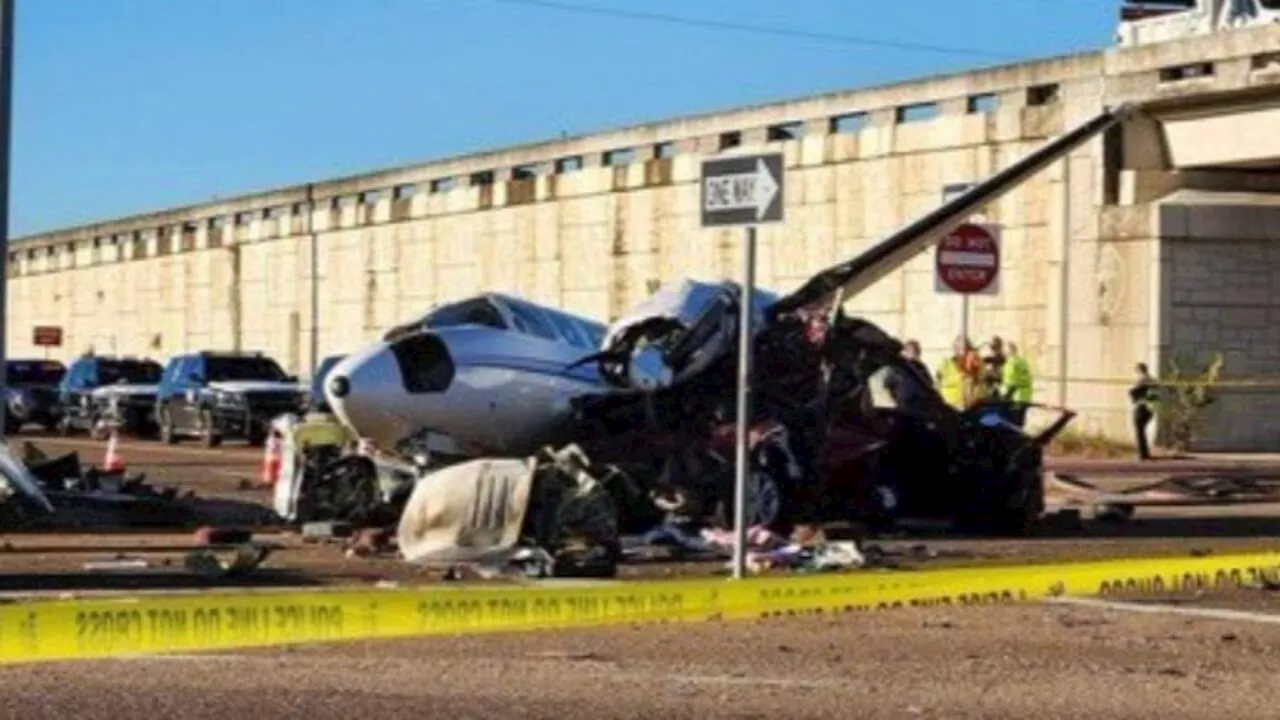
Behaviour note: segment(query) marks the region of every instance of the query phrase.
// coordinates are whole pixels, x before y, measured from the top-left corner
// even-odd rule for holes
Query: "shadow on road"
[[[299,571],[268,569],[260,569],[250,574],[239,577],[218,579],[176,572],[134,572],[111,574],[98,572],[40,573],[0,573],[0,592],[75,591],[197,590],[202,589],[237,588],[309,587],[323,585],[319,579]]]

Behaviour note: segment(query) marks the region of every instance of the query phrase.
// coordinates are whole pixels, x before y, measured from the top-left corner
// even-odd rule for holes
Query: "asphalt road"
[[[387,641],[10,667],[1,670],[0,716],[29,718],[207,717],[310,718],[698,718],[1129,718],[1273,718],[1280,690],[1272,680],[1280,669],[1280,624],[1250,615],[1222,619],[1097,607],[1036,605],[933,609],[766,622],[605,628],[600,630]],[[1023,540],[966,540],[932,537],[884,540],[883,547],[914,565],[999,563],[1275,548],[1280,506],[1181,510],[1144,515],[1125,525],[1099,525]],[[163,533],[100,535],[14,533],[2,538],[0,591],[171,588],[204,584],[151,554],[156,566],[141,573],[103,573],[84,570],[83,562],[116,556],[107,546],[181,544],[190,538]],[[127,441],[120,447],[132,471],[143,470],[154,484],[173,485],[239,504],[265,503],[267,491],[239,489],[256,476],[261,451],[232,445],[218,450]],[[291,549],[272,558],[254,583],[298,585],[438,582],[392,559],[348,558],[335,546],[306,546],[285,537]],[[1280,598],[1265,590],[1166,600],[1170,607],[1216,608],[1280,616]],[[624,578],[722,573],[721,564],[657,563],[623,567]],[[89,462],[101,461],[103,443],[31,438],[50,452],[77,450]]]
[[[1238,720],[1274,718],[1280,697],[1280,625],[1062,606],[986,606],[716,625],[622,627],[597,630],[390,641],[17,667],[1,670],[0,714],[27,719],[152,717],[181,718],[442,718],[635,718],[639,719],[784,718],[1114,719],[1223,717]]]

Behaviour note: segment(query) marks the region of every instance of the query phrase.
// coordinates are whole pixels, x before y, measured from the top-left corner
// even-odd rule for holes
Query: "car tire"
[[[222,442],[222,437],[217,433],[212,413],[210,410],[203,410],[200,414],[201,427],[203,432],[203,442],[204,446],[211,449],[220,446]]]
[[[178,439],[171,415],[171,411],[167,408],[160,408],[157,412],[157,420],[160,438],[163,443],[169,445],[177,445]]]

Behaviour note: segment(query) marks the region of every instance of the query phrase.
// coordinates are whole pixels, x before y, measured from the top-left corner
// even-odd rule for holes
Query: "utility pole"
[[[8,328],[7,299],[9,245],[10,165],[12,100],[12,76],[14,21],[14,0],[0,0],[0,439],[4,439],[5,411],[7,407],[7,341]]]

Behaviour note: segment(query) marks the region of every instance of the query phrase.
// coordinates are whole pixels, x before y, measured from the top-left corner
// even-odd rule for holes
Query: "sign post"
[[[4,440],[4,414],[7,404],[4,400],[7,396],[4,368],[6,364],[7,304],[7,291],[9,240],[9,217],[10,193],[9,189],[10,171],[12,75],[14,23],[14,0],[0,0],[0,441]]]
[[[943,237],[937,246],[935,257],[935,290],[941,293],[961,294],[962,300],[961,335],[967,339],[969,335],[969,297],[976,294],[995,295],[999,290],[999,273],[1001,264],[999,227],[991,224],[965,223]]]
[[[739,313],[739,361],[737,391],[734,522],[736,539],[733,556],[733,577],[740,580],[745,576],[747,532],[746,503],[749,468],[749,432],[751,413],[751,389],[757,225],[783,221],[783,155],[777,153],[712,159],[703,162],[701,176],[701,223],[704,228],[745,226],[746,231],[742,257],[743,265]]]

